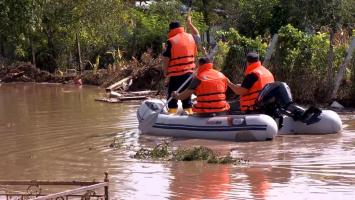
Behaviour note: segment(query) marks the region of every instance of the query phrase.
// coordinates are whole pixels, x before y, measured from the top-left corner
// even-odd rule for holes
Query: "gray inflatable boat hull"
[[[200,117],[184,115],[169,115],[165,113],[156,114],[162,108],[163,104],[161,100],[145,100],[138,110],[137,115],[139,122],[140,133],[152,135],[177,137],[194,138],[213,139],[239,141],[264,141],[273,139],[277,134],[278,130],[276,122],[271,117],[262,114],[244,115],[232,115],[209,117]]]
[[[178,137],[217,139],[239,141],[262,141],[272,139],[277,135],[303,134],[307,135],[320,134],[335,134],[341,132],[342,128],[342,122],[339,116],[336,112],[329,110],[323,110],[320,116],[320,120],[316,123],[308,125],[299,121],[295,121],[286,115],[283,120],[283,125],[280,129],[278,126],[279,122],[266,115],[261,114],[243,115],[233,115],[210,117],[201,117],[182,115],[169,115],[165,112],[158,114],[156,113],[162,108],[164,103],[160,100],[156,99],[152,99],[144,101],[137,111],[137,115],[139,122],[139,129],[143,134]]]
[[[342,122],[338,114],[335,112],[331,110],[322,110],[322,112],[320,116],[320,121],[317,122],[313,124],[308,125],[299,121],[295,121],[290,117],[284,117],[283,121],[283,125],[281,129],[280,128],[278,134],[282,135],[291,134],[308,134],[312,135],[315,134],[321,135],[319,134],[335,134],[341,132],[342,128]]]

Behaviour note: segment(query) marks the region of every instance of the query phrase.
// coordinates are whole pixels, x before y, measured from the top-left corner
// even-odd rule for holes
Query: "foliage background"
[[[279,39],[269,67],[274,74],[277,80],[286,81],[290,86],[296,99],[306,102],[322,102],[326,101],[333,86],[335,74],[343,60],[355,27],[355,4],[353,0],[222,0],[218,1],[200,0],[193,0],[192,5],[193,21],[201,33],[203,40],[203,45],[208,48],[210,44],[218,42],[219,48],[215,61],[216,67],[220,69],[235,82],[241,82],[245,61],[245,54],[249,51],[258,51],[262,58],[265,54],[272,34],[279,33]],[[53,72],[57,69],[79,68],[78,49],[78,43],[80,44],[82,64],[85,69],[106,68],[110,59],[123,60],[130,60],[134,57],[138,59],[150,47],[153,51],[153,56],[157,57],[162,51],[162,43],[167,40],[168,24],[172,21],[180,21],[184,26],[188,0],[156,0],[147,7],[144,1],[120,0],[0,0],[0,55],[8,59],[34,62],[38,68]],[[353,59],[348,68],[338,96],[345,102],[354,102],[355,90],[355,68]],[[114,58],[109,57],[115,54]]]

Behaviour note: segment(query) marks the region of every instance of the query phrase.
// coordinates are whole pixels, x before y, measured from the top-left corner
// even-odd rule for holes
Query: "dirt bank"
[[[17,62],[10,65],[1,67],[0,70],[0,82],[41,82],[60,83],[64,83],[65,79],[62,77],[56,76],[46,71],[42,71],[29,63],[19,62]]]
[[[55,75],[37,68],[30,63],[20,62],[16,62],[6,65],[2,64],[0,67],[0,82],[38,82],[61,83],[70,83],[76,77],[81,77],[83,84],[101,86],[105,88],[127,77],[130,77],[130,81],[125,90],[130,91],[135,91],[148,89],[155,90],[162,88],[162,72],[160,64],[161,60],[159,59],[153,59],[149,62],[140,62],[134,59],[130,61],[123,61],[117,64],[117,70],[108,69],[90,70],[85,71],[80,75],[76,75],[80,72],[74,72],[74,74],[65,73],[61,75]]]

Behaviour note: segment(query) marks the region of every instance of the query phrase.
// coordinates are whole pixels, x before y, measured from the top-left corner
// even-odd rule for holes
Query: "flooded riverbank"
[[[117,104],[107,104],[94,101],[101,89],[87,86],[81,87],[63,85],[24,84],[1,84],[0,89],[0,179],[5,180],[43,179],[48,180],[102,180],[105,170],[110,174],[110,199],[184,199],[188,198],[205,199],[333,199],[353,199],[355,192],[355,116],[351,114],[342,115],[345,130],[340,134],[319,136],[281,136],[272,141],[241,143],[192,139],[173,139],[140,135],[137,129],[136,111],[139,103]],[[219,165],[200,162],[177,162],[137,160],[130,157],[141,147],[150,147],[167,140],[174,147],[188,147],[198,145],[203,145],[223,154],[230,152],[233,156],[249,160],[248,165]],[[114,137],[119,138],[122,143],[122,148],[110,148]]]

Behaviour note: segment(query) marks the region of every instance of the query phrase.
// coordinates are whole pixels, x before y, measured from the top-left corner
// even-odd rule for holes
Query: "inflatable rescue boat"
[[[342,131],[342,122],[338,114],[330,110],[322,110],[316,107],[312,106],[307,109],[297,105],[292,98],[291,92],[287,84],[283,82],[274,82],[266,85],[256,99],[256,109],[266,114],[240,114],[240,112],[231,110],[232,115],[208,117],[201,117],[190,115],[169,115],[163,111],[164,103],[160,100],[148,100],[144,101],[138,110],[137,115],[139,122],[139,128],[143,134],[148,134],[165,136],[219,139],[241,141],[262,141],[272,139],[278,134],[334,134]]]
[[[269,116],[263,114],[241,115],[231,115],[207,117],[201,117],[190,115],[170,115],[165,111],[161,113],[158,113],[162,108],[164,104],[161,100],[154,99],[144,101],[137,111],[137,116],[139,123],[139,129],[144,134],[163,136],[193,138],[214,139],[238,141],[259,141],[272,140],[277,135],[278,129],[276,122]]]
[[[143,102],[137,111],[137,116],[139,123],[139,130],[144,134],[160,136],[180,137],[189,138],[216,139],[238,141],[259,141],[272,140],[278,134],[282,135],[291,134],[332,134],[339,133],[342,129],[342,123],[338,114],[330,110],[323,110],[319,116],[319,120],[315,123],[309,124],[296,120],[289,116],[284,116],[281,124],[280,119],[274,119],[268,115],[262,114],[233,115],[206,117],[202,117],[190,115],[170,115],[165,111],[158,113],[162,108],[164,104],[163,100],[151,99]]]

